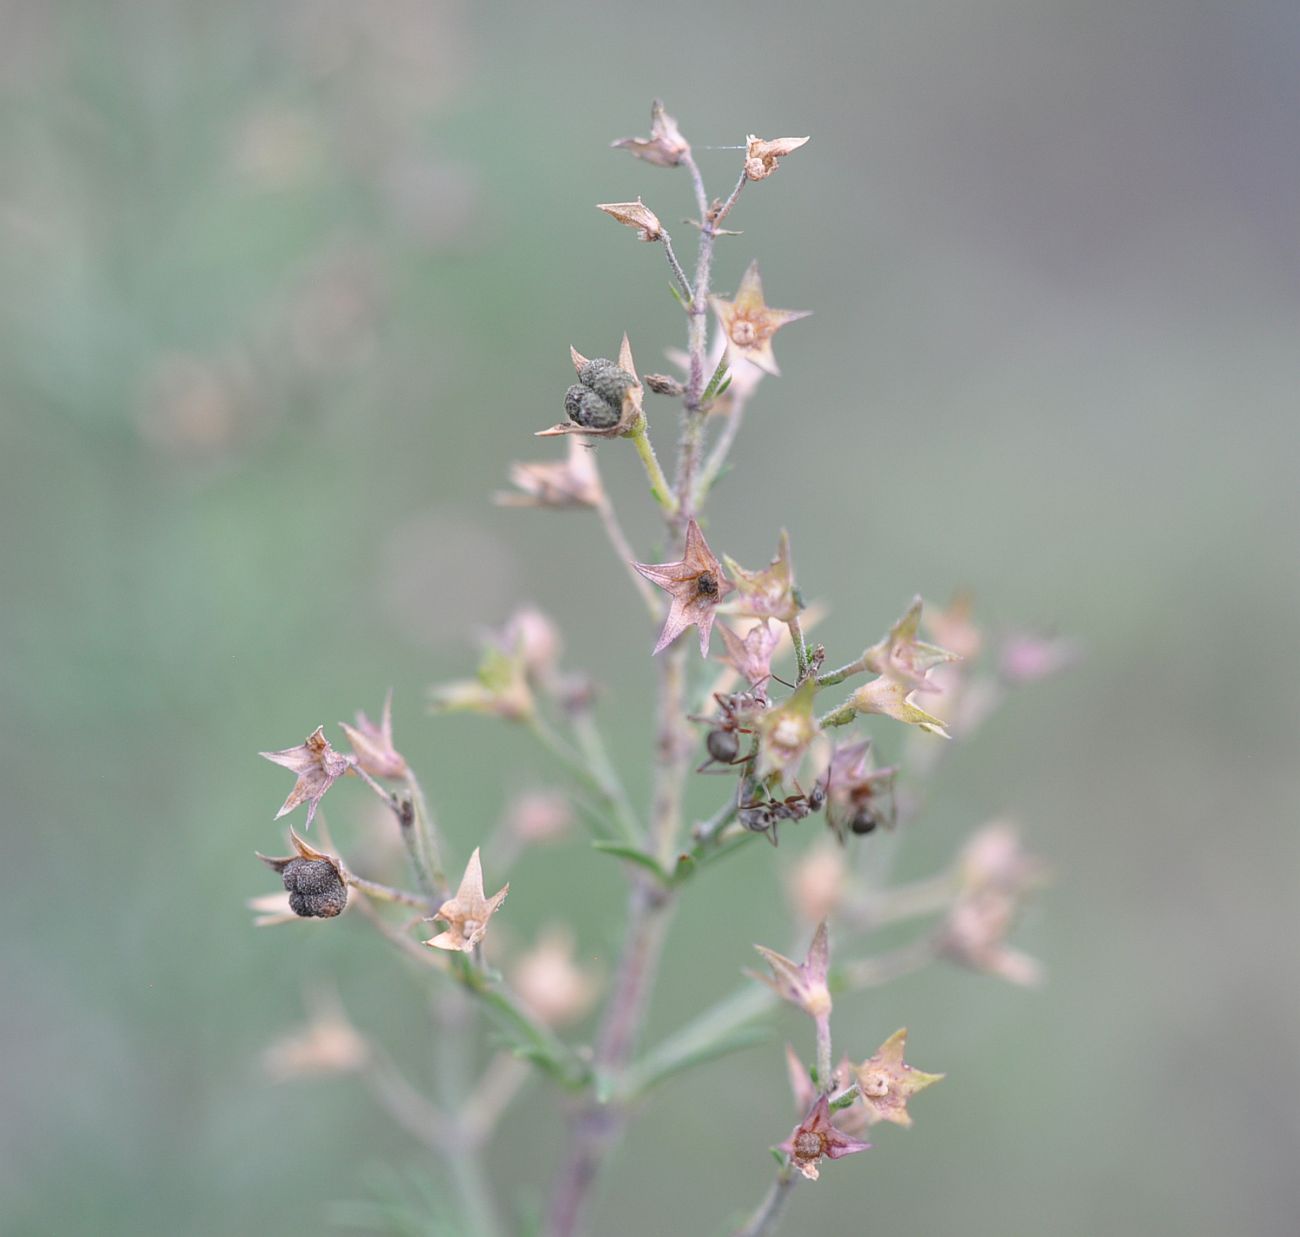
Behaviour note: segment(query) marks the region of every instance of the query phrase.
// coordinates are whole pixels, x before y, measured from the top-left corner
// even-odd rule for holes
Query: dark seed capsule
[[[289,896],[290,908],[300,917],[334,917],[341,913],[347,904],[348,894],[346,885],[333,865],[327,861],[296,858],[285,865],[282,871],[282,879]]]
[[[717,579],[711,572],[706,571],[697,576],[696,587],[697,596],[706,597],[716,597],[720,591]]]
[[[598,429],[606,429],[616,425],[620,418],[620,412],[588,387],[575,384],[568,389],[565,399],[565,410],[570,419],[577,424],[587,428]]]
[[[636,385],[636,379],[607,358],[596,358],[585,363],[578,372],[579,381],[617,409],[621,410],[624,393]]]
[[[709,732],[706,739],[706,749],[713,760],[728,764],[735,760],[738,755],[740,743],[738,735],[733,731],[716,729]]]

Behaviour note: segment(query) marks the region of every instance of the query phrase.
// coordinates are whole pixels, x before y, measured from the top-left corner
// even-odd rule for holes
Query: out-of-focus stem
[[[595,793],[613,817],[618,833],[627,841],[639,845],[643,839],[642,829],[632,812],[625,793],[607,760],[593,762],[588,754],[573,751],[565,741],[558,736],[540,716],[533,714],[527,721],[528,728],[539,743],[578,778],[586,786]]]
[[[657,620],[662,617],[662,608],[659,598],[650,582],[640,575],[633,566],[636,556],[622,529],[610,500],[602,493],[601,499],[596,508],[608,538],[616,554],[623,563],[629,576],[653,618]]]
[[[440,898],[449,892],[442,856],[443,845],[436,821],[430,809],[422,786],[414,771],[407,767],[406,785],[414,810],[414,825],[415,833],[432,885]]]
[[[745,1225],[736,1231],[735,1237],[764,1237],[774,1232],[796,1180],[792,1167],[788,1163],[781,1168],[764,1198]]]

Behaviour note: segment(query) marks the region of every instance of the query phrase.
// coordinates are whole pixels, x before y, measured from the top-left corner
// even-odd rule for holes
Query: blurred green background
[[[396,692],[397,742],[422,772],[460,857],[495,825],[510,793],[557,777],[526,742],[487,721],[426,718],[424,686],[469,671],[473,633],[530,599],[556,615],[575,662],[607,684],[602,723],[638,794],[648,782],[652,631],[592,520],[494,509],[507,462],[553,454],[529,434],[557,417],[570,345],[607,355],[626,326],[645,369],[684,333],[661,256],[591,209],[641,194],[671,227],[692,208],[685,178],[608,150],[611,138],[646,131],[649,99],[661,94],[697,147],[809,132],[814,141],[743,198],[716,273],[724,293],[757,256],[772,303],[817,311],[777,341],[785,376],[762,387],[711,516],[712,544],[759,564],[788,525],[804,590],[834,603],[819,635],[840,661],[880,634],[911,596],[971,588],[990,628],[1057,628],[1087,647],[1083,666],[1019,697],[947,765],[931,811],[904,839],[900,872],[929,872],[989,815],[1010,810],[1058,876],[1016,937],[1051,969],[1038,993],[938,967],[837,1009],[837,1041],[866,1049],[908,1024],[916,1063],[949,1076],[917,1104],[918,1124],[797,1192],[787,1232],[1292,1234],[1300,1208],[1300,976],[1297,972],[1297,469],[1300,8],[1277,0],[824,4],[471,4],[410,0],[184,3],[0,0],[0,759],[6,803],[0,1022],[0,1229],[7,1234],[216,1234],[312,1229],[338,1216],[333,1206],[437,1177],[354,1081],[271,1086],[258,1059],[325,980],[418,1077],[427,1064],[429,999],[354,918],[320,929],[252,930],[243,899],[276,887],[251,851],[283,851],[273,817],[289,776],[256,757]],[[792,1119],[777,1039],[657,1093],[612,1166],[593,1223],[597,1234],[705,1233],[759,1197]],[[780,873],[804,843],[794,834],[778,853],[760,845],[690,889],[670,942],[652,1036],[734,986],[751,942],[787,939]],[[617,939],[621,876],[576,839],[515,871],[505,921],[517,943],[557,916],[575,920],[585,954],[608,961]],[[490,1169],[525,1204],[538,1199],[560,1140],[556,1098],[537,1086],[509,1118]],[[600,458],[643,559],[661,547],[630,453],[613,445]],[[350,783],[326,803],[337,836],[361,838],[372,804]],[[711,189],[731,186],[737,153],[701,151]],[[693,810],[710,808],[714,784],[693,787]]]

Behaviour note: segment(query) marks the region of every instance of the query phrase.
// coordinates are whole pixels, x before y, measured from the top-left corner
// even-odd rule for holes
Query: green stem
[[[629,435],[640,458],[648,479],[652,496],[662,509],[670,515],[678,510],[678,503],[659,463],[647,431],[646,419],[642,415],[635,423]]]
[[[857,715],[857,711],[850,700],[823,715],[817,722],[820,729],[825,729],[849,724]]]
[[[635,819],[618,779],[607,780],[613,769],[606,764],[603,772],[594,766],[586,754],[573,751],[550,727],[540,716],[533,714],[526,723],[529,730],[542,746],[572,773],[582,784],[595,793],[612,816],[617,827],[615,832],[634,845],[641,845],[644,839],[640,823]]]
[[[866,668],[865,655],[835,670],[819,676],[817,681],[820,687],[836,685],[856,674],[864,672]]]
[[[808,677],[809,669],[809,662],[806,642],[799,617],[796,613],[787,622],[797,660],[798,674],[797,682],[801,684]]]

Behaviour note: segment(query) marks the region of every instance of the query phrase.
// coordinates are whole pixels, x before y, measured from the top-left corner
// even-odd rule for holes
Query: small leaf
[[[770,1147],[769,1151],[775,1161],[780,1167],[784,1168],[786,1164],[786,1159],[785,1154],[775,1147]]]
[[[731,384],[732,380],[732,376],[729,372],[719,385],[714,396],[720,396],[725,393]]]
[[[671,293],[677,302],[684,310],[689,308],[678,287],[670,283],[668,286]]]
[[[656,858],[646,852],[625,844],[611,841],[596,840],[591,843],[593,849],[636,864],[650,871],[662,882],[666,884],[670,883],[670,879]]]

